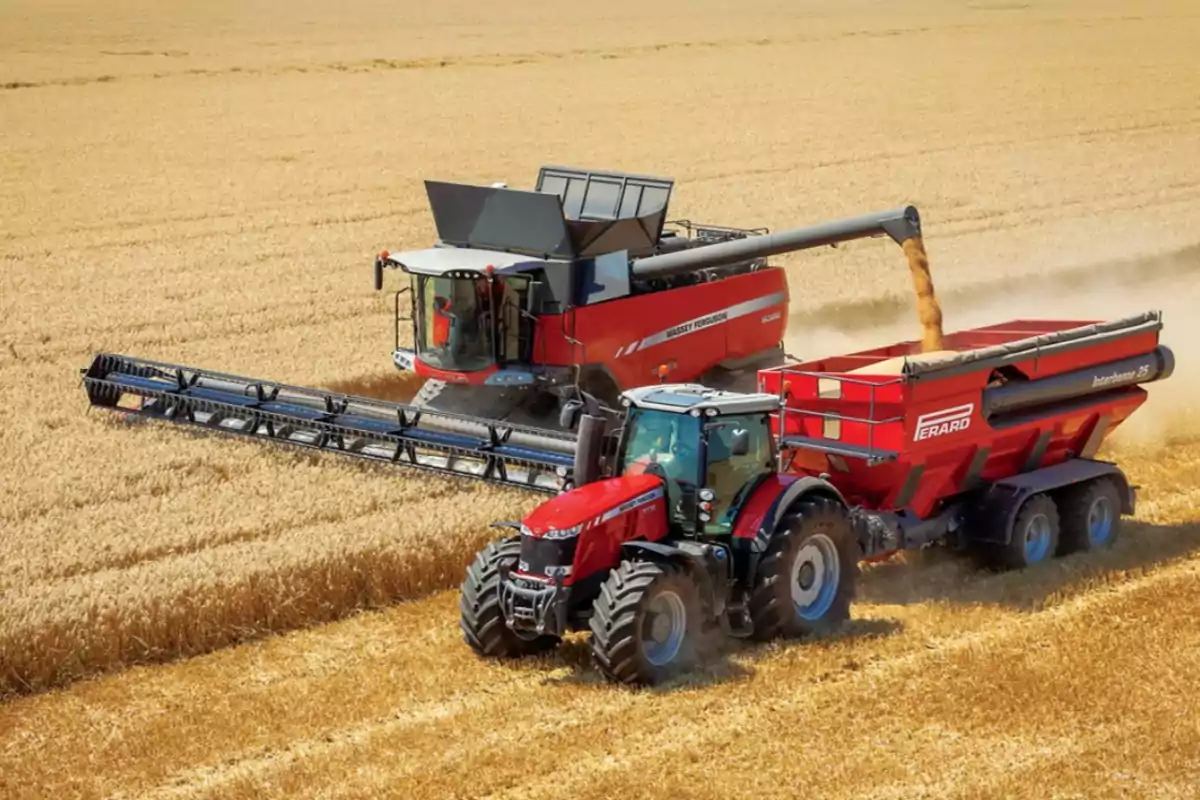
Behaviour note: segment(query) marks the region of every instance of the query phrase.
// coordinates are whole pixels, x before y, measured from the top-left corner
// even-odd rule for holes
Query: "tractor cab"
[[[653,474],[664,479],[670,527],[684,536],[728,536],[741,506],[761,480],[775,472],[775,444],[769,416],[779,408],[779,399],[776,395],[730,393],[693,384],[646,386],[623,394],[627,412],[616,458],[617,475]]]

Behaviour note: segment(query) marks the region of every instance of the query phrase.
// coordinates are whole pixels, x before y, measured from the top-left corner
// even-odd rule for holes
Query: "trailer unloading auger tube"
[[[572,485],[576,456],[576,436],[566,432],[536,429],[472,417],[460,416],[399,404],[118,355],[98,354],[81,373],[91,405],[134,415],[297,446],[332,451],[360,458],[483,480],[546,493],[556,493]]]
[[[1001,423],[1015,413],[1105,392],[1167,379],[1174,371],[1174,356],[1168,347],[1160,346],[1151,353],[1105,363],[1035,381],[1017,381],[983,391],[983,416],[994,425]]]

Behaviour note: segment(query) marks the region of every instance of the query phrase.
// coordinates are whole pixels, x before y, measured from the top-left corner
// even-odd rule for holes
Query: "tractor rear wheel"
[[[607,678],[621,683],[651,685],[693,667],[698,657],[698,641],[704,620],[699,591],[693,580],[682,567],[645,561],[624,561],[607,577],[594,604],[590,621],[592,654],[597,667]]]
[[[1120,525],[1121,504],[1120,493],[1116,483],[1110,478],[1099,478],[1074,487],[1062,493],[1059,499],[1061,522],[1059,553],[1064,554],[1080,551],[1090,551],[1111,545],[1118,536]]]
[[[460,594],[460,626],[467,644],[481,655],[498,658],[514,658],[538,653],[555,647],[561,639],[552,635],[527,634],[515,631],[507,626],[500,601],[501,565],[516,566],[519,554],[519,538],[490,543],[478,554],[467,572]]]
[[[859,548],[845,509],[834,500],[818,497],[801,501],[779,524],[761,560],[749,603],[754,638],[760,640],[828,633],[848,619],[858,574]]]

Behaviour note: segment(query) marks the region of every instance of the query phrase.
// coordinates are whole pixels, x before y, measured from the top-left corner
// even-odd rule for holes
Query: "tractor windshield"
[[[699,448],[701,427],[701,419],[689,415],[656,410],[633,409],[626,422],[625,441],[620,460],[620,474],[659,474],[665,479],[668,498],[668,506],[672,521],[687,526],[692,526],[696,490],[701,477]]]
[[[416,346],[419,358],[433,368],[451,371],[466,372],[482,370],[495,363],[494,333],[492,293],[485,278],[415,275],[416,309]]]

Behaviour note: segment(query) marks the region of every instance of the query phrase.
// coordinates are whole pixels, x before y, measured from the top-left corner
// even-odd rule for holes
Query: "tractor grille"
[[[571,569],[574,559],[578,537],[547,539],[526,534],[521,537],[520,553],[518,567],[519,571],[534,575],[546,575],[566,578],[571,575]]]

